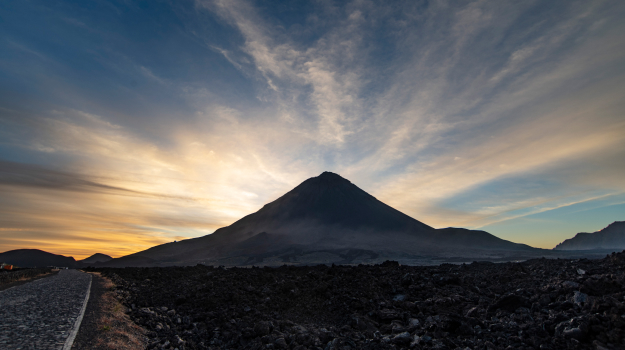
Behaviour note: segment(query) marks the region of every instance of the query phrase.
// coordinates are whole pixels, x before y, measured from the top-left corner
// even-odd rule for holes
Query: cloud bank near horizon
[[[0,250],[29,247],[86,257],[96,251],[120,256],[171,240],[205,235],[256,210],[306,179],[327,170],[338,173],[384,202],[429,225],[437,227],[459,226],[484,230],[511,241],[549,248],[580,231],[593,231],[622,218],[625,207],[625,50],[624,23],[625,5],[614,1],[532,1],[516,4],[493,1],[341,2],[196,1],[154,4],[110,1],[77,5],[41,1],[1,4],[4,13],[13,13],[0,28],[0,138]]]

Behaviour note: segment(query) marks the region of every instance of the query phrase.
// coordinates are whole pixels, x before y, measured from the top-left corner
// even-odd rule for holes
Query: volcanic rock
[[[208,266],[156,268],[92,269],[101,272],[114,282],[121,302],[129,306],[131,318],[147,330],[151,341],[148,349],[272,349],[459,349],[621,349],[625,347],[625,251],[599,260],[579,259],[535,259],[520,263],[444,265],[434,266],[384,266],[380,265],[279,267],[275,268],[215,268]],[[430,283],[441,278],[462,275],[457,284]],[[585,285],[604,281],[609,288],[592,289],[592,294],[586,294]],[[580,291],[562,287],[570,279],[578,280]],[[322,281],[327,285],[326,293],[318,294],[312,287]],[[406,275],[412,276],[413,284],[405,285]],[[406,295],[403,301],[393,299],[398,294]],[[589,274],[579,275],[576,269],[584,269]],[[176,322],[179,317],[187,318],[188,322]],[[410,288],[416,283],[423,284],[421,288]]]

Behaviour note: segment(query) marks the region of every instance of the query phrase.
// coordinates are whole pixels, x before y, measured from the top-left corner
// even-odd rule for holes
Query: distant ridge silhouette
[[[67,257],[62,255],[58,255],[36,249],[18,249],[0,253],[0,262],[8,263],[20,267],[45,267],[49,266],[66,267],[72,268],[77,266],[77,261],[72,257]]]
[[[113,259],[111,256],[99,253],[96,253],[91,256],[85,259],[78,261],[81,263],[88,264],[92,264],[100,262],[107,262]]]
[[[566,240],[556,246],[553,250],[582,250],[605,249],[610,249],[616,251],[625,249],[625,221],[616,221],[599,231],[592,233],[582,232],[578,233],[572,238]]]
[[[199,263],[228,264],[233,265],[264,264],[270,262],[285,263],[370,262],[378,258],[424,255],[452,256],[460,252],[475,256],[494,251],[541,251],[526,245],[513,243],[496,237],[486,232],[454,228],[437,230],[381,202],[346,179],[332,172],[324,172],[318,176],[308,179],[276,200],[265,205],[258,211],[242,218],[229,226],[218,229],[212,234],[197,238],[159,245],[143,251],[102,264],[102,266],[146,266],[187,265]]]

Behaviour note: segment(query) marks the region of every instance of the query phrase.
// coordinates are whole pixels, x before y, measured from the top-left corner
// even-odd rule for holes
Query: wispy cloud
[[[185,3],[165,3],[142,9],[130,3],[79,12],[46,8],[48,21],[33,21],[37,35],[47,36],[78,26],[90,28],[72,37],[49,37],[52,48],[38,43],[20,23],[7,22],[14,32],[1,44],[6,56],[0,64],[7,96],[0,96],[0,185],[5,189],[0,238],[14,247],[41,239],[41,247],[61,247],[54,237],[83,242],[102,237],[108,246],[118,238],[117,254],[171,239],[203,235],[261,207],[307,178],[326,170],[335,171],[400,210],[432,226],[497,227],[568,206],[602,202],[604,197],[625,192],[624,165],[625,40],[623,36],[625,5],[610,1],[568,1],[508,3],[497,1],[387,3],[374,1],[318,2],[269,7],[253,1],[196,0],[191,8]],[[123,22],[138,15],[146,21]],[[30,4],[20,4],[32,16]],[[533,244],[520,235],[517,242]]]
[[[360,75],[353,71],[361,64],[358,59],[357,50],[363,39],[359,32],[360,26],[365,24],[359,11],[354,11],[345,18],[343,25],[308,47],[299,47],[285,34],[265,23],[250,4],[242,1],[198,1],[197,5],[216,11],[240,30],[245,39],[242,50],[252,58],[256,68],[272,91],[282,113],[292,116],[285,121],[297,121],[304,124],[296,124],[300,132],[322,144],[341,145],[352,132],[358,113],[362,112],[362,103],[358,95],[362,86]],[[315,121],[315,133],[310,132],[306,121],[311,116]],[[218,50],[239,68],[241,64],[234,62],[224,49]],[[351,65],[351,69],[342,69]]]

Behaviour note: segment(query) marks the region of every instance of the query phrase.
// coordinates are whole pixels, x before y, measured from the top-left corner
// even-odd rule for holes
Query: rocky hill
[[[208,264],[217,265],[263,265],[341,263],[375,263],[386,259],[409,260],[414,264],[420,264],[418,260],[430,257],[500,257],[518,254],[542,254],[542,250],[500,239],[486,232],[454,228],[437,230],[381,202],[346,179],[332,172],[325,172],[318,176],[308,179],[278,199],[266,205],[257,212],[244,217],[229,226],[218,229],[215,233],[198,238],[160,245],[122,258],[112,260],[99,266],[158,266]]]
[[[4,262],[10,264],[21,267],[45,267],[49,266],[66,267],[72,268],[77,266],[78,264],[73,257],[67,257],[62,255],[58,255],[36,249],[18,249],[0,253],[0,262]]]
[[[97,253],[85,259],[78,261],[85,264],[87,264],[102,263],[107,262],[113,259],[112,257],[101,253]]]
[[[582,232],[577,234],[572,238],[568,239],[557,245],[554,249],[557,250],[583,250],[606,249],[616,251],[620,251],[625,249],[625,221],[616,221],[599,231],[591,233]]]

